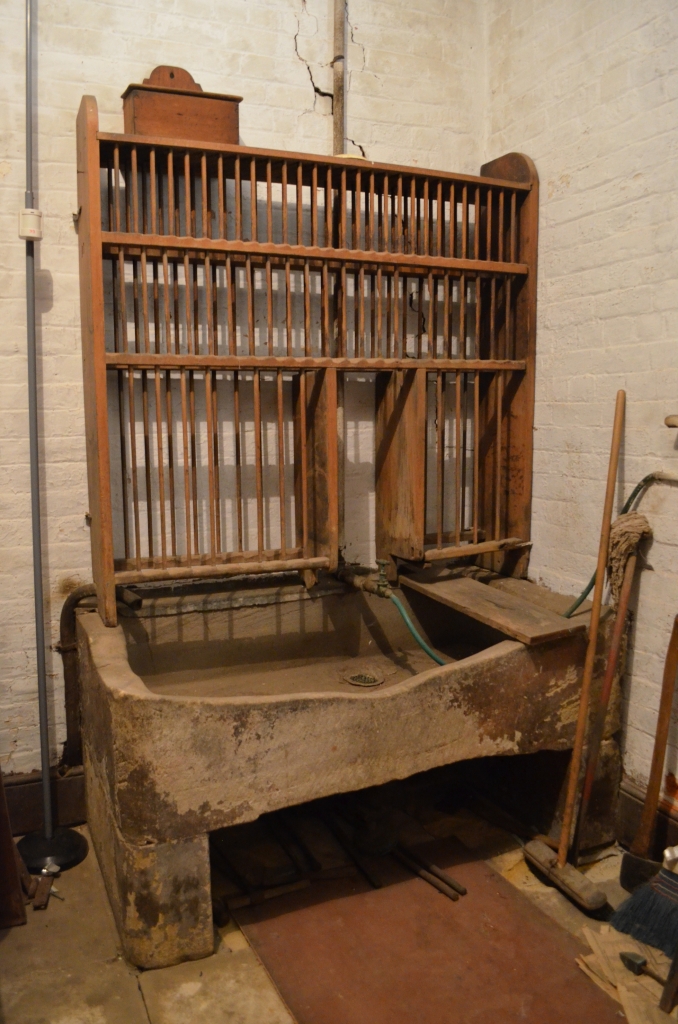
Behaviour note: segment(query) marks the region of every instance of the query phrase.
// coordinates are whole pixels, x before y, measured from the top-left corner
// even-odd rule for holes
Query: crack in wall
[[[294,36],[294,47],[297,58],[303,63],[307,70],[314,94],[312,111],[316,111],[316,98],[319,96],[331,99],[330,112],[333,113],[333,102],[334,98],[333,93],[322,90],[316,83],[314,79],[310,64],[300,53],[298,45],[298,39],[301,28],[300,18],[297,16],[297,30]],[[302,0],[302,9],[306,12],[306,0]],[[316,24],[316,34],[317,32],[317,22]],[[329,65],[320,65],[324,67]]]
[[[347,136],[346,138],[348,142],[349,142],[358,149],[359,149],[362,156],[366,159],[366,152],[364,147],[358,142],[352,139]]]

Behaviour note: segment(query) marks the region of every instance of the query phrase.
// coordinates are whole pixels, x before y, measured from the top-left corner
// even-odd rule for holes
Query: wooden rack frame
[[[79,238],[86,425],[94,577],[103,621],[116,623],[115,585],[140,581],[338,567],[340,546],[340,475],[337,412],[344,372],[376,372],[376,535],[378,556],[423,561],[526,547],[530,524],[538,190],[537,175],[529,158],[513,153],[485,166],[479,178],[340,158],[99,132],[96,100],[84,96],[78,117]]]

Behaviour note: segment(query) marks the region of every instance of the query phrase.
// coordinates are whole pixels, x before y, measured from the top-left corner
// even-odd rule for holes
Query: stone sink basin
[[[408,589],[397,592],[423,635],[449,662],[439,667],[417,646],[392,603],[327,579],[311,592],[288,580],[252,582],[208,595],[156,598],[121,616],[119,627],[106,628],[95,611],[81,610],[78,616],[84,752],[89,824],[127,958],[141,967],[159,967],[213,952],[208,841],[209,831],[254,819],[265,812],[332,794],[379,784],[451,762],[488,755],[505,755],[571,747],[585,643],[584,633],[530,648]],[[532,587],[537,601],[542,588]]]

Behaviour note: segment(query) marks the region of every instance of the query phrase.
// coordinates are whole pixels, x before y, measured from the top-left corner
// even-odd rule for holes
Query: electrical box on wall
[[[43,218],[42,212],[38,210],[25,208],[19,211],[19,237],[24,240],[41,240],[43,236],[42,222]]]

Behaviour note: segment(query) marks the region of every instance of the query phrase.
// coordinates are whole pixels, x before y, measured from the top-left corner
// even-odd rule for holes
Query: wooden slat
[[[418,369],[405,372],[378,375],[376,384],[375,459],[375,480],[376,506],[379,511],[376,521],[376,552],[378,558],[388,558],[393,555],[416,560],[424,557],[425,516],[426,372]]]
[[[526,644],[532,645],[567,637],[586,628],[584,623],[575,623],[547,609],[467,577],[427,584],[401,576],[401,584]]]
[[[213,565],[195,565],[190,567],[164,568],[123,571],[115,573],[115,583],[122,585],[153,581],[193,578],[226,577],[240,575],[300,571],[307,569],[315,570],[328,567],[329,559],[322,557],[255,562],[228,563]]]
[[[106,251],[113,251],[121,246],[128,250],[154,250],[180,253],[187,252],[203,253],[207,252],[246,256],[289,258],[296,258],[302,263],[306,260],[329,260],[350,264],[368,264],[403,267],[428,274],[429,269],[478,271],[495,274],[511,274],[524,277],[528,272],[527,264],[502,261],[483,261],[470,258],[454,258],[420,254],[415,252],[409,254],[368,249],[351,250],[351,249],[241,240],[198,238],[180,235],[173,236],[103,231],[102,242]]]
[[[376,371],[382,370],[419,369],[447,371],[521,372],[527,368],[524,360],[439,359],[423,358],[421,360],[392,358],[360,358],[320,356],[316,357],[272,356],[231,356],[179,354],[125,353],[106,353],[105,361],[108,368],[146,368],[175,369],[184,368],[199,369],[203,368],[220,369],[275,369],[279,368],[300,369],[315,369],[334,368],[338,370],[354,371],[362,369]]]
[[[113,525],[111,496],[107,380],[105,360],[105,320],[101,234],[100,184],[100,156],[97,138],[98,116],[96,99],[86,95],[81,102],[77,120],[77,172],[78,202],[81,212],[78,228],[78,243],[80,262],[81,319],[89,506],[91,518],[91,541],[93,578],[97,588],[98,607],[103,621],[108,625],[116,625],[117,615],[113,569]]]

